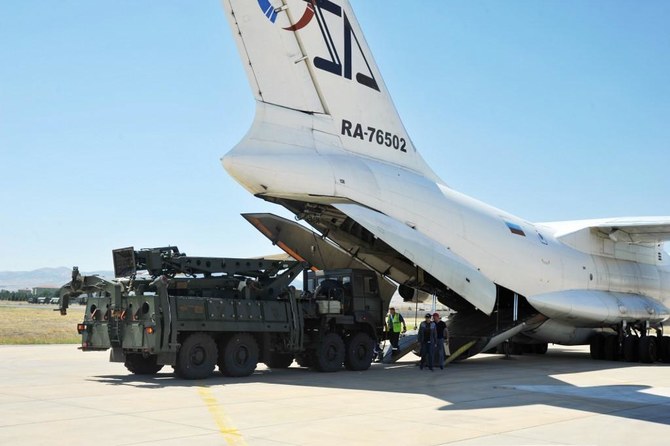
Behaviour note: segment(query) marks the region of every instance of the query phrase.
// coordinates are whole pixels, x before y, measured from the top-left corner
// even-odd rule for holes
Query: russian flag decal
[[[525,233],[519,225],[509,222],[506,221],[505,223],[512,233],[517,235],[524,236],[525,238]]]

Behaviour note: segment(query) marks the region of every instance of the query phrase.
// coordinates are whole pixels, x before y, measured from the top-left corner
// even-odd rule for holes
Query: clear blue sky
[[[243,136],[253,117],[254,103],[218,0],[174,1],[0,0],[0,270],[27,270],[47,266],[79,266],[84,270],[111,269],[111,249],[131,245],[137,248],[172,244],[193,255],[254,256],[278,251],[238,215],[243,212],[271,211],[286,216],[282,209],[254,198],[227,176],[218,159]],[[353,6],[406,126],[421,154],[451,187],[534,222],[602,217],[670,214],[670,1],[435,1],[353,0]]]

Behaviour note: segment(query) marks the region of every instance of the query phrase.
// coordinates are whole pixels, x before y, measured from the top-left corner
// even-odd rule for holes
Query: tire
[[[360,371],[367,370],[371,365],[374,353],[374,341],[367,333],[359,332],[350,337],[347,342],[344,363],[345,367],[349,370],[356,371]]]
[[[124,364],[127,369],[132,373],[138,375],[156,375],[164,366],[156,363],[157,357],[156,355],[145,357],[140,353],[128,353],[126,357]]]
[[[618,335],[607,335],[604,340],[604,360],[614,361],[618,360],[620,355],[620,350],[619,339]]]
[[[271,352],[267,354],[264,362],[266,366],[270,368],[281,369],[289,368],[293,362],[294,358],[293,354],[287,353],[281,353]]]
[[[640,362],[645,363],[652,363],[656,362],[658,358],[657,353],[657,344],[655,336],[645,336],[640,338],[639,345],[639,358]]]
[[[523,355],[524,349],[523,345],[517,342],[510,341],[509,343],[510,347],[510,354],[513,355]]]
[[[334,372],[340,370],[345,357],[345,346],[341,337],[335,333],[327,333],[320,342],[315,353],[315,363],[314,365],[317,370],[323,372]]]
[[[533,353],[542,355],[547,353],[548,349],[548,343],[541,343],[539,344],[535,344],[531,347],[533,347]]]
[[[665,363],[670,363],[670,337],[668,336],[661,337],[657,346],[659,360]]]
[[[223,347],[219,352],[218,365],[220,370],[225,376],[236,377],[250,376],[256,368],[259,358],[259,349],[258,344],[253,336],[248,333],[235,333],[225,341]]]
[[[597,333],[591,338],[590,343],[590,352],[591,358],[596,360],[600,360],[604,359],[604,348],[605,336],[601,333]]]
[[[630,335],[624,338],[622,352],[623,350],[623,359],[628,362],[637,362],[639,359],[639,337]]]
[[[213,338],[207,333],[198,332],[190,335],[183,341],[177,354],[177,360],[175,368],[175,372],[180,378],[187,379],[203,379],[209,377],[212,373],[216,364],[217,352],[217,347]]]

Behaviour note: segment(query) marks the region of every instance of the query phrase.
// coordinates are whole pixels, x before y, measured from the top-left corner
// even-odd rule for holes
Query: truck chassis
[[[296,360],[299,365],[325,372],[333,372],[345,367],[350,370],[367,370],[372,362],[374,349],[383,333],[385,306],[380,296],[375,273],[368,270],[348,269],[313,271],[304,263],[292,260],[245,259],[187,256],[174,247],[135,250],[131,247],[112,251],[116,279],[108,280],[95,276],[81,276],[75,266],[71,281],[60,289],[60,312],[65,315],[71,299],[87,295],[84,321],[77,328],[82,337],[81,350],[86,351],[110,350],[110,361],[123,363],[132,374],[155,375],[166,365],[172,365],[177,376],[186,379],[202,379],[211,375],[216,367],[226,376],[240,377],[252,374],[260,361],[272,368],[287,368]],[[304,270],[302,293],[291,285]]]

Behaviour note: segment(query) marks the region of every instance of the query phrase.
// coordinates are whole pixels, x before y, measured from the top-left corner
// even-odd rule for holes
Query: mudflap
[[[125,354],[122,348],[120,347],[112,347],[110,350],[110,357],[109,361],[112,362],[125,362]]]

